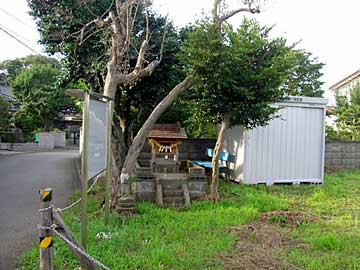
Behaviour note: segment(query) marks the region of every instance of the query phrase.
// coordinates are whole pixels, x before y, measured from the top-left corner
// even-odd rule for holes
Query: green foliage
[[[49,57],[43,56],[34,55],[30,55],[22,58],[18,58],[10,60],[6,60],[2,62],[0,62],[0,84],[6,84],[10,85],[20,73],[23,70],[29,68],[33,65],[44,64],[49,64],[49,63],[54,66],[59,66],[59,65],[55,59]]]
[[[103,223],[103,215],[101,211],[99,217],[92,214],[98,210],[98,206],[102,199],[102,193],[97,193],[89,198],[89,215],[88,226],[89,236],[88,252],[112,269],[145,270],[171,269],[176,270],[189,269],[222,269],[220,254],[231,249],[235,242],[235,236],[226,232],[225,227],[234,226],[248,222],[256,218],[260,208],[265,209],[283,208],[287,206],[282,199],[272,197],[262,202],[256,198],[268,198],[264,189],[240,188],[236,185],[227,185],[222,187],[222,191],[230,196],[234,190],[239,193],[238,201],[233,201],[228,197],[218,204],[204,201],[200,202],[194,202],[190,208],[177,210],[160,208],[150,203],[138,203],[139,216],[120,219],[115,215],[111,215],[110,222],[111,238],[107,240],[95,238],[97,233],[105,231]],[[74,269],[79,264],[69,250],[61,241],[56,239],[55,244],[54,269]],[[81,207],[77,206],[73,211],[64,214],[65,222],[78,234],[80,225],[78,216]],[[38,266],[37,246],[32,251],[26,254],[23,259],[23,270],[34,269]],[[252,200],[247,200],[248,193],[253,196]]]
[[[305,270],[343,270],[360,269],[360,263],[358,255],[360,251],[360,229],[359,225],[360,209],[360,172],[341,172],[325,176],[325,185],[307,185],[295,186],[281,185],[269,187],[261,186],[250,186],[227,183],[220,184],[221,200],[217,205],[206,201],[195,202],[187,210],[163,209],[149,203],[138,203],[139,212],[138,216],[121,219],[111,214],[111,239],[97,239],[95,234],[105,231],[102,212],[98,212],[100,203],[103,199],[103,190],[98,188],[89,198],[89,212],[88,229],[89,233],[88,252],[112,269],[171,269],[176,270],[189,269],[223,269],[221,254],[232,251],[237,237],[227,232],[226,228],[246,223],[258,217],[259,213],[279,209],[295,212],[304,212],[319,217],[319,221],[303,223],[290,229],[295,240],[306,244],[287,248],[285,252],[290,261]],[[78,266],[78,262],[61,240],[55,239],[55,269],[73,269]],[[80,207],[64,213],[64,220],[79,237],[80,225],[79,221]],[[36,269],[38,265],[38,247],[36,246],[22,258],[22,269]],[[250,238],[256,241],[257,236],[253,234]],[[73,201],[81,195],[78,191]]]
[[[107,71],[106,66],[109,59],[109,49],[111,45],[111,37],[107,27],[99,29],[94,23],[84,33],[83,43],[79,44],[80,31],[85,24],[102,15],[106,17],[109,10],[115,11],[116,6],[112,0],[92,1],[54,1],[28,0],[32,16],[36,19],[38,28],[41,34],[41,42],[49,53],[61,53],[64,57],[62,61],[63,69],[62,80],[65,84],[82,79],[88,83],[88,88],[96,92],[102,92]],[[124,138],[126,144],[130,138],[131,131],[136,133],[153,109],[174,86],[183,79],[183,75],[176,66],[177,62],[175,55],[179,48],[180,41],[183,37],[181,33],[178,33],[172,24],[167,23],[166,38],[163,50],[163,58],[161,63],[156,69],[151,77],[145,78],[132,87],[119,86],[115,100],[115,119],[121,119],[125,126],[125,133]],[[149,15],[149,28],[151,35],[149,46],[145,58],[148,62],[158,59],[166,23],[165,18],[150,10]],[[130,71],[134,68],[141,43],[144,39],[146,32],[146,19],[143,5],[138,6],[132,36],[131,45],[126,56]]]
[[[103,87],[103,74],[106,69],[106,64],[107,52],[110,42],[110,35],[105,31],[99,31],[91,35],[86,41],[79,46],[79,37],[81,28],[87,23],[102,15],[109,7],[112,1],[111,0],[93,1],[54,1],[28,0],[28,4],[31,10],[30,14],[33,16],[36,21],[40,35],[40,42],[45,48],[48,53],[52,54],[61,53],[64,57],[62,61],[65,71],[63,79],[66,83],[83,79],[87,80],[94,90]],[[85,34],[86,35],[97,30],[94,24]],[[116,5],[112,5],[113,11]]]
[[[158,123],[174,123],[179,122],[184,129],[185,129],[186,133],[189,138],[215,138],[217,133],[216,125],[210,121],[204,116],[204,112],[197,110],[198,101],[192,98],[191,97],[191,93],[185,92],[181,97],[174,101],[171,107],[159,118]]]
[[[323,97],[322,96],[324,92],[322,89],[323,83],[320,79],[323,74],[321,71],[324,65],[323,63],[319,62],[317,58],[312,57],[312,54],[303,50],[293,50],[293,57],[295,62],[285,83],[282,87],[285,93],[289,95],[298,96]]]
[[[285,92],[280,87],[289,75],[289,70],[294,64],[291,48],[286,45],[286,40],[282,38],[270,39],[269,34],[271,28],[261,26],[254,20],[244,20],[239,29],[235,31],[228,25],[220,36],[214,24],[205,22],[198,26],[188,37],[183,46],[179,56],[187,71],[194,72],[197,83],[194,90],[199,101],[196,108],[202,113],[203,119],[208,119],[216,123],[221,122],[225,114],[230,115],[231,125],[239,124],[249,127],[266,124],[276,110],[268,105],[282,98]]]
[[[350,95],[348,96],[341,95],[341,93],[336,93],[336,107],[331,114],[331,115],[335,116],[336,130],[332,130],[330,134],[333,138],[345,140],[360,140],[360,84],[356,84],[350,91]]]
[[[20,105],[20,109],[17,111],[15,119],[16,125],[22,129],[25,133],[29,133],[36,128],[43,127],[47,130],[52,129],[54,120],[61,118],[65,112],[74,110],[74,104],[73,99],[66,95],[65,91],[66,90],[58,86],[57,82],[59,71],[59,69],[49,64],[35,64],[27,68],[21,70],[11,84],[17,101]]]
[[[193,31],[188,34],[179,56],[187,72],[196,71],[199,85],[194,89],[195,93],[186,93],[172,106],[173,114],[179,116],[183,115],[187,117],[179,120],[191,137],[216,137],[216,127],[215,123],[221,121],[223,114],[227,112],[229,108],[234,109],[231,113],[233,122],[243,121],[244,125],[252,126],[266,123],[267,119],[274,111],[268,104],[281,98],[284,94],[291,95],[322,96],[321,87],[323,83],[318,79],[323,75],[320,71],[323,65],[309,53],[303,50],[295,50],[293,45],[288,47],[284,39],[269,39],[270,28],[261,26],[254,21],[245,21],[239,30],[235,32],[228,25],[221,39],[213,25],[209,23],[202,23],[198,28],[190,27]],[[271,54],[267,50],[272,50]]]
[[[333,126],[326,125],[325,130],[325,135],[326,139],[331,140],[335,140],[339,139],[337,131]]]

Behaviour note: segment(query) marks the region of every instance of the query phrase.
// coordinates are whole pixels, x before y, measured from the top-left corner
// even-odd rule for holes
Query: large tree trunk
[[[219,132],[214,150],[212,161],[212,170],[211,187],[211,191],[208,197],[211,200],[217,201],[219,198],[218,188],[219,182],[219,155],[221,147],[222,147],[224,134],[228,127],[229,127],[230,123],[229,115],[226,114],[223,121]]]
[[[112,181],[111,186],[111,207],[114,207],[119,187],[118,185],[120,174],[120,169],[123,165],[126,149],[124,142],[123,130],[121,129],[120,124],[116,121],[112,115],[109,119],[113,119],[112,131],[111,154]],[[107,65],[107,73],[105,81],[104,90],[103,94],[115,100],[116,91],[118,86],[118,80],[116,70],[116,53],[113,49],[111,52],[112,56],[110,60]],[[113,43],[115,42],[113,38]]]
[[[125,158],[125,154],[127,151],[127,149],[124,142],[123,132],[120,126],[115,121],[113,125],[112,139],[111,148],[111,168],[112,172],[111,195],[111,205],[112,209],[115,205],[116,201],[116,196],[118,195],[119,189],[120,188],[118,185],[120,177],[120,169],[123,166]]]
[[[157,106],[150,115],[149,117],[138,132],[132,143],[125,160],[121,174],[127,174],[130,176],[132,175],[136,164],[137,159],[144,144],[146,140],[147,135],[150,129],[151,129],[163,112],[165,112],[172,103],[182,92],[188,88],[193,84],[193,80],[191,76],[188,76],[180,83],[172,89],[169,93]]]

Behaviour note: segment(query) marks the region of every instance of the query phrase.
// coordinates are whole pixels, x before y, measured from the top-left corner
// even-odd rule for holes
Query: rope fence
[[[39,270],[53,270],[53,237],[54,235],[60,238],[70,249],[78,259],[82,267],[89,270],[97,270],[101,269],[105,270],[109,270],[111,269],[87,253],[85,250],[77,240],[75,236],[68,227],[61,217],[60,213],[72,207],[81,201],[81,199],[62,209],[54,207],[51,203],[52,199],[52,189],[48,188],[40,190],[41,207],[38,211],[40,215],[41,224],[38,224],[39,236],[40,262]],[[97,177],[92,186],[88,189],[88,193],[96,183],[98,178]]]
[[[80,198],[71,204],[63,208],[58,208],[56,209],[60,212],[63,212],[69,209],[70,209],[81,202],[82,198]],[[87,191],[88,194],[96,184],[99,181],[97,180],[101,177],[96,177],[93,183]]]

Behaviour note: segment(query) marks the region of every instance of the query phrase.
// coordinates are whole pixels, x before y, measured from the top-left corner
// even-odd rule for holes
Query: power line
[[[0,25],[0,30],[1,30],[12,38],[14,39],[21,44],[33,52],[40,56],[44,56],[43,55],[34,49],[29,46],[25,43],[10,33],[1,26]],[[45,58],[46,60],[47,61],[58,66],[60,66],[60,64],[55,61],[51,60],[51,58]]]
[[[29,42],[31,42],[29,39],[19,34],[12,30],[8,27],[2,24],[0,24],[0,26],[6,29],[7,31],[12,32],[12,33],[20,38]]]
[[[0,7],[0,9],[1,11],[14,19],[27,27],[32,30],[34,30],[34,28],[30,26],[26,23],[20,19],[10,13],[4,9]]]

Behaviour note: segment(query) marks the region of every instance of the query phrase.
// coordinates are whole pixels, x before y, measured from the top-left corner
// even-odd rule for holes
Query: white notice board
[[[106,163],[107,151],[106,147],[107,133],[107,103],[95,100],[90,99],[89,106],[89,134],[88,157],[88,181],[106,169]]]

